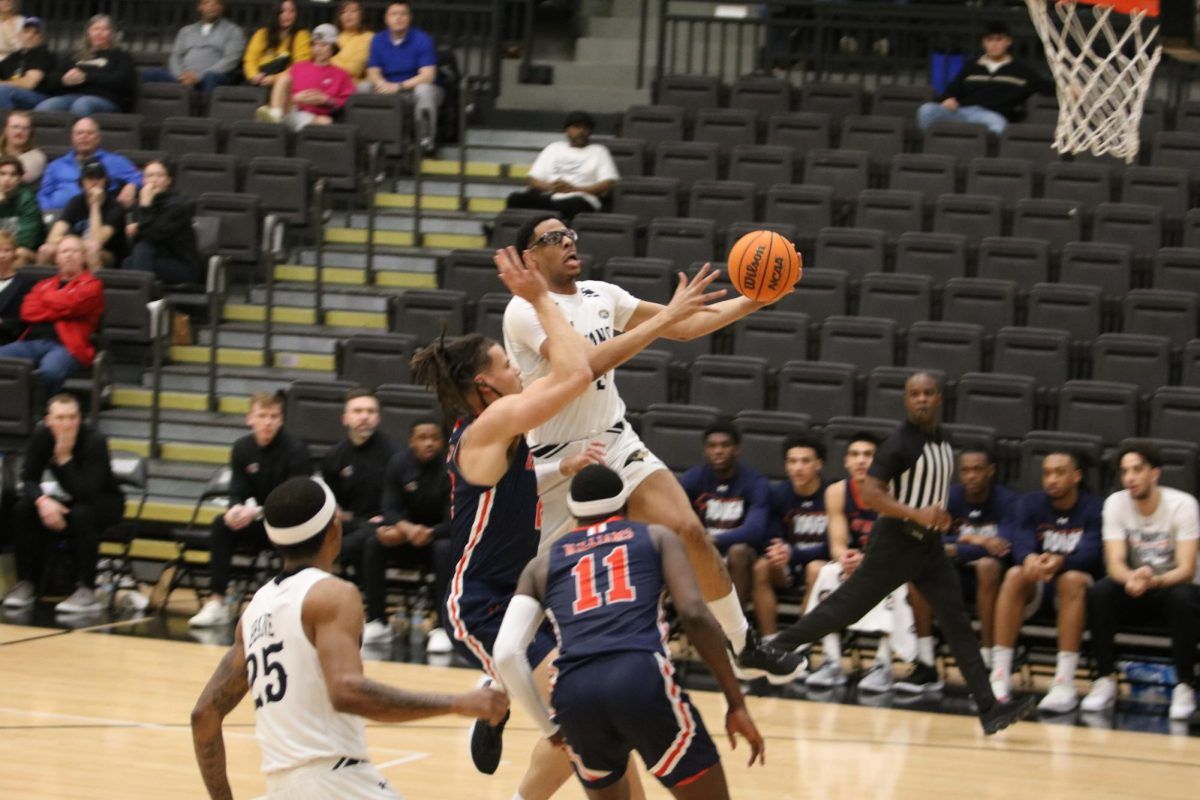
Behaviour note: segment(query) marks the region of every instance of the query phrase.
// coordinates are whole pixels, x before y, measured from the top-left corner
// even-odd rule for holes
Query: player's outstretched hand
[[[500,723],[509,709],[509,699],[506,694],[489,687],[484,687],[457,695],[454,711],[459,715],[481,719],[494,726]]]
[[[727,290],[721,289],[710,292],[705,292],[720,273],[712,268],[710,264],[705,264],[697,274],[689,281],[684,273],[678,273],[678,285],[671,300],[665,308],[665,312],[673,322],[689,318],[693,313],[711,311],[710,303],[725,296]]]
[[[604,465],[606,457],[606,446],[603,441],[590,441],[587,448],[584,452],[563,459],[558,470],[565,476],[573,476],[586,467],[593,464]]]
[[[917,524],[930,530],[944,532],[949,530],[952,520],[950,516],[946,510],[937,506],[930,505],[918,509],[911,519]]]
[[[745,707],[730,709],[726,716],[726,729],[732,748],[737,749],[737,735],[744,737],[751,747],[751,755],[747,766],[751,766],[757,761],[765,766],[765,746],[762,736],[758,731]]]
[[[494,258],[500,279],[513,294],[531,303],[549,290],[544,278],[538,270],[525,264],[521,256],[514,247],[510,246],[496,251]]]

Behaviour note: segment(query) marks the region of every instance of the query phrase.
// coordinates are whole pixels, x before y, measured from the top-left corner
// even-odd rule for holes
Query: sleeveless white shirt
[[[257,591],[242,617],[241,624],[250,688],[256,715],[256,736],[262,752],[262,770],[267,773],[294,768],[316,759],[345,757],[368,760],[364,718],[336,711],[330,700],[318,654],[306,635],[301,618],[303,602],[310,588],[318,582],[334,576],[317,568],[311,567],[282,579],[273,579]]]
[[[529,445],[557,444],[596,436],[623,419],[626,407],[614,383],[614,372],[610,371],[592,383],[587,390],[546,423],[525,435]],[[619,286],[601,281],[578,281],[576,293],[569,295],[550,293],[551,297],[575,330],[596,346],[624,330],[640,301]],[[522,383],[526,386],[549,373],[551,365],[539,352],[546,335],[532,306],[524,300],[514,297],[506,308],[503,324],[505,350],[520,369]]]

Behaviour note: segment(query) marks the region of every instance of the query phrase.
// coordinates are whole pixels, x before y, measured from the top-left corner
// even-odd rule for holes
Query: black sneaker
[[[735,654],[731,644],[727,642],[727,646],[736,676],[744,682],[764,677],[773,685],[785,685],[792,682],[807,671],[807,659],[801,654],[779,650],[763,642],[753,630],[748,630],[745,645],[740,654]]]
[[[507,712],[497,725],[493,726],[481,719],[476,719],[472,726],[470,740],[470,752],[473,763],[479,772],[490,775],[495,773],[502,756],[503,741],[502,737],[504,728],[510,717],[511,712]],[[491,685],[491,680],[487,680],[481,685],[486,686]]]
[[[1004,702],[998,702],[987,711],[980,715],[981,722],[986,735],[993,735],[1016,722],[1031,717],[1036,707],[1037,701],[1035,696],[1026,696],[1024,697],[1014,698]]]
[[[911,671],[907,676],[896,681],[894,687],[898,691],[904,693],[918,694],[926,692],[938,692],[944,688],[944,683],[941,679],[935,666],[925,664],[921,662],[916,662]]]

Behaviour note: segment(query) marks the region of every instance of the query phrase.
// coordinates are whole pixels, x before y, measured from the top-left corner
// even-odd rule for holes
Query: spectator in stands
[[[375,34],[371,42],[367,65],[367,79],[376,94],[402,94],[407,102],[412,105],[415,128],[420,146],[427,155],[434,153],[437,130],[438,108],[443,93],[435,82],[437,74],[437,56],[435,42],[426,32],[411,25],[412,14],[410,4],[404,0],[399,0],[388,5],[385,15],[386,29]]]
[[[293,64],[311,60],[311,43],[309,31],[297,28],[297,6],[294,0],[282,0],[274,8],[272,14],[266,25],[255,31],[246,48],[243,58],[243,68],[246,81],[254,85],[272,86]]]
[[[165,160],[153,160],[147,163],[143,171],[143,186],[139,192],[137,205],[130,211],[125,236],[131,247],[130,255],[122,263],[123,268],[153,273],[159,280],[168,285],[204,283],[204,267],[200,262],[197,240],[193,225],[193,207],[191,202],[173,189],[174,167]]]
[[[97,270],[119,264],[127,256],[128,248],[125,227],[125,210],[119,201],[116,193],[108,189],[108,175],[103,162],[94,158],[83,166],[80,181],[80,191],[62,209],[38,253],[38,263],[52,263],[59,245],[68,234],[80,237],[85,245],[89,269]]]
[[[269,106],[260,106],[256,114],[258,121],[284,123],[291,131],[297,131],[310,124],[326,125],[334,122],[334,117],[340,114],[347,100],[355,91],[354,81],[346,71],[330,62],[337,49],[337,28],[327,23],[316,27],[312,34],[312,61],[297,63],[286,73],[280,75],[272,88]]]
[[[944,120],[984,124],[995,135],[1000,135],[1010,121],[1017,121],[1024,115],[1024,103],[1032,94],[1047,94],[1056,91],[1053,82],[1037,73],[1030,65],[1014,59],[1010,53],[1012,38],[1007,25],[998,21],[987,28],[982,39],[984,54],[979,60],[967,64],[946,88],[941,101],[923,104],[917,111],[917,125],[923,130],[935,122]]]
[[[14,239],[16,266],[22,266],[34,262],[38,250],[45,238],[46,233],[42,214],[32,189],[23,182],[24,169],[21,161],[14,156],[0,155],[0,229],[12,235]]]
[[[69,541],[74,563],[77,589],[54,609],[63,614],[95,613],[103,607],[94,590],[100,539],[105,530],[123,519],[124,497],[112,470],[106,437],[83,423],[79,401],[71,394],[55,394],[49,399],[43,425],[38,426],[27,445],[22,474],[24,497],[17,505],[14,517],[17,583],[3,599],[5,608],[23,608],[35,603],[38,583],[58,541]],[[51,492],[44,491],[43,474],[48,470],[58,487]]]
[[[452,553],[449,531],[451,485],[445,459],[446,437],[441,421],[425,417],[412,424],[407,448],[395,454],[388,465],[383,490],[383,521],[366,542],[362,565],[368,620],[363,637],[366,643],[388,641],[393,637],[386,611],[386,571],[389,565],[434,572],[434,594],[439,623],[430,633],[426,645],[427,653],[447,654],[453,649],[442,625],[443,601],[450,578]]]
[[[754,566],[754,605],[759,635],[768,636],[778,631],[776,589],[803,585],[810,590],[820,569],[829,560],[828,523],[824,496],[829,484],[821,477],[826,449],[817,437],[802,435],[787,438],[783,447],[787,479],[771,488],[771,530],[774,536]]]
[[[126,113],[132,110],[137,86],[137,73],[133,57],[119,46],[119,34],[111,17],[104,14],[92,16],[87,25],[84,39],[65,72],[58,79],[58,90],[55,95],[37,105],[37,111],[67,111],[84,117],[99,113]]]
[[[364,27],[364,15],[361,0],[343,0],[339,6],[337,17],[340,32],[337,39],[338,50],[332,60],[333,64],[345,70],[355,82],[360,82],[365,79],[373,32]]]
[[[690,469],[679,479],[683,488],[718,550],[725,555],[733,583],[744,606],[748,606],[753,593],[754,565],[766,544],[770,514],[770,487],[766,478],[751,467],[739,463],[740,453],[740,435],[735,427],[727,423],[716,423],[704,431],[704,463]]]
[[[26,184],[37,184],[41,179],[45,170],[47,161],[45,154],[34,145],[34,127],[32,115],[25,111],[12,111],[6,118],[0,140],[0,155],[10,155],[19,158],[24,169],[23,180]]]
[[[56,254],[57,275],[38,282],[24,298],[21,308],[21,318],[25,326],[17,341],[0,347],[0,357],[29,359],[35,362],[46,395],[56,394],[70,375],[92,364],[96,352],[91,340],[99,326],[104,307],[103,284],[87,268],[83,241],[78,236],[66,236],[59,245]]]
[[[56,72],[55,58],[49,51],[44,42],[45,23],[40,17],[25,18],[20,34],[19,48],[6,55],[0,63],[0,109],[33,109],[48,98],[46,90],[49,80]]]
[[[47,165],[37,197],[40,206],[44,211],[60,209],[78,193],[82,167],[89,162],[97,159],[102,163],[109,177],[108,190],[117,192],[119,201],[127,208],[132,207],[136,201],[138,191],[142,185],[141,174],[130,160],[121,155],[101,149],[101,132],[97,123],[88,116],[77,121],[72,129],[72,150]]]
[[[148,82],[174,82],[195,87],[206,95],[219,86],[235,84],[238,80],[237,72],[246,46],[245,35],[240,26],[225,18],[223,0],[200,0],[198,4],[199,21],[185,26],[177,33],[166,68],[145,69],[142,74],[142,80]]]
[[[1142,444],[1123,447],[1116,459],[1123,489],[1107,497],[1103,509],[1103,543],[1107,575],[1088,590],[1088,617],[1098,677],[1082,704],[1083,711],[1100,712],[1113,706],[1117,691],[1114,639],[1120,621],[1133,621],[1140,625],[1165,623],[1170,633],[1176,681],[1169,710],[1170,720],[1187,720],[1195,711],[1196,618],[1200,612],[1200,588],[1193,583],[1196,575],[1200,519],[1196,498],[1182,491],[1160,485],[1162,460],[1157,450]]]
[[[1083,469],[1079,456],[1070,452],[1054,452],[1046,455],[1042,464],[1042,490],[1023,496],[1007,530],[1000,531],[1011,542],[1014,565],[1007,571],[998,597],[995,619],[995,646],[993,650],[992,685],[998,700],[1010,698],[1013,653],[1022,620],[1032,617],[1045,603],[1057,603],[1058,653],[1054,682],[1038,709],[1051,713],[1067,713],[1078,704],[1075,678],[1084,626],[1087,592],[1102,570],[1101,546],[1101,498],[1082,489]]]
[[[950,487],[947,506],[952,522],[947,542],[947,553],[961,570],[964,586],[974,586],[976,613],[980,621],[983,660],[988,667],[992,667],[992,648],[994,644],[995,610],[1004,568],[1010,564],[1011,542],[999,533],[1007,527],[1019,501],[1019,495],[1007,486],[996,482],[996,468],[991,452],[981,447],[967,447],[958,456],[958,471],[961,482]]]
[[[312,463],[307,446],[284,431],[284,399],[281,393],[259,393],[252,396],[246,423],[252,432],[234,442],[231,454],[231,478],[228,510],[213,520],[210,544],[211,593],[203,608],[187,622],[191,627],[215,627],[229,624],[234,618],[225,600],[234,551],[273,551],[262,521],[262,504],[272,491],[290,477],[311,475]]]
[[[348,435],[325,455],[321,468],[322,478],[332,490],[341,510],[343,537],[339,560],[343,569],[349,567],[357,573],[363,561],[364,543],[375,534],[375,528],[382,520],[384,475],[389,463],[396,449],[386,435],[378,431],[380,420],[380,403],[371,390],[357,387],[347,393],[341,420]]]
[[[557,212],[568,223],[576,214],[601,210],[603,200],[611,191],[620,176],[609,151],[604,145],[589,143],[595,122],[587,112],[573,110],[564,122],[566,140],[551,143],[540,152],[529,171],[528,189],[510,194],[507,200],[507,208],[535,208]]]
[[[21,35],[26,19],[18,11],[18,0],[0,0],[0,59],[4,58],[16,51],[22,46]]]
[[[15,238],[11,232],[0,229],[0,347],[16,340],[24,328],[20,315],[21,306],[25,297],[33,286],[33,281],[27,276],[20,273],[17,269],[17,250]]]

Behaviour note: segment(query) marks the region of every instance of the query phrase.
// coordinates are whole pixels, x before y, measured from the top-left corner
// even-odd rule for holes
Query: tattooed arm
[[[233,796],[227,776],[225,750],[222,732],[222,720],[234,709],[249,689],[240,623],[236,628],[235,643],[225,654],[205,687],[192,712],[191,719],[195,752],[202,776],[210,797],[216,800],[232,800]]]
[[[330,699],[336,710],[384,722],[402,722],[451,713],[484,719],[497,724],[509,707],[506,695],[491,689],[480,689],[460,694],[445,694],[404,691],[370,679],[363,675],[360,644],[364,616],[361,597],[355,585],[339,580],[322,580],[313,586],[305,597],[302,614],[305,631],[317,651]]]

